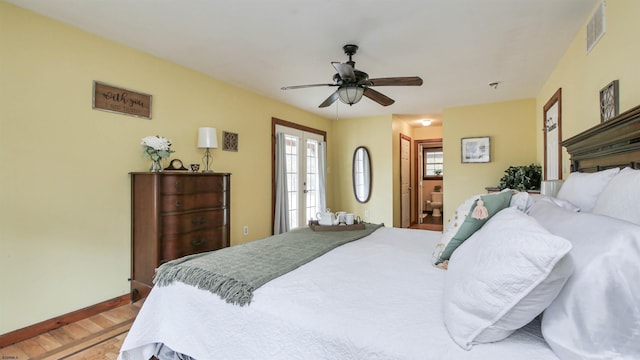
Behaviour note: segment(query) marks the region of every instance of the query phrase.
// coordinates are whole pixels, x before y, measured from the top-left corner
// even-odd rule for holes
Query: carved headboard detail
[[[562,145],[566,148],[571,158],[572,171],[593,172],[615,167],[631,167],[635,169],[640,168],[640,106],[637,106],[607,121],[597,125],[572,137],[562,141]]]

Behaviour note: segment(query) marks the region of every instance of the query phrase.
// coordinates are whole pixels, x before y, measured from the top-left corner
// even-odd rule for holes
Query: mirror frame
[[[352,164],[352,180],[353,192],[356,199],[359,203],[364,203],[368,202],[371,196],[372,182],[372,176],[370,155],[368,149],[364,146],[358,146],[355,150],[353,155]],[[356,159],[359,151],[362,151],[364,155],[365,176],[368,176],[368,188],[366,189],[366,193],[364,197],[359,197],[356,187]]]

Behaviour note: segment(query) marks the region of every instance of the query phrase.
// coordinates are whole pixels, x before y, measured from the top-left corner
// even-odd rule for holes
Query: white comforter
[[[251,305],[243,307],[228,304],[209,292],[179,283],[166,287],[155,287],[145,302],[121,349],[120,359],[148,359],[162,350],[165,357],[173,354],[170,350],[199,359],[448,359],[526,359],[530,360],[557,359],[541,337],[538,325],[522,329],[502,342],[475,346],[471,351],[464,351],[450,339],[442,319],[442,286],[444,271],[431,266],[431,253],[441,233],[419,230],[382,228],[366,238],[344,245],[256,290]]]

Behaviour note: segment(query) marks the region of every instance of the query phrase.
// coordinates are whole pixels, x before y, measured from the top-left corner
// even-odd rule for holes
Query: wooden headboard
[[[608,121],[602,123],[563,141],[562,144],[570,154],[572,171],[593,172],[615,167],[630,167],[636,169],[640,168],[640,105],[623,113]]]

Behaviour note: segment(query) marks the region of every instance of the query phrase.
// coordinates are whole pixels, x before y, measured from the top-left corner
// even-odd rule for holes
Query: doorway
[[[400,134],[400,153],[401,157],[400,162],[401,203],[401,228],[409,228],[411,225],[411,183],[410,168],[411,138],[403,134]]]
[[[275,139],[277,134],[281,133],[284,142],[283,151],[284,178],[286,178],[286,194],[282,198],[286,203],[286,215],[289,230],[308,226],[308,220],[314,218],[319,211],[323,211],[326,206],[325,186],[326,170],[326,132],[277,119],[273,119],[272,124],[273,137],[274,141],[272,145],[273,156],[272,173],[273,214],[275,218],[276,205],[275,154]]]
[[[444,195],[443,181],[445,172],[443,161],[443,153],[442,138],[428,139],[415,140],[416,166],[416,176],[415,183],[417,188],[415,201],[416,205],[416,228],[439,231],[443,231],[443,206],[442,199]]]

